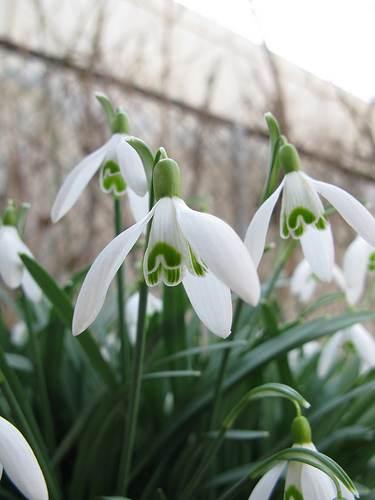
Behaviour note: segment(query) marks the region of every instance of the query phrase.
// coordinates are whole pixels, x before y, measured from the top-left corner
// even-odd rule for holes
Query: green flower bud
[[[17,225],[17,220],[18,218],[17,211],[14,204],[13,200],[8,200],[8,204],[4,212],[3,217],[3,223],[4,225],[15,226]]]
[[[308,421],[305,417],[301,416],[296,416],[293,421],[291,428],[292,436],[294,444],[300,444],[311,443],[311,430],[310,425]]]
[[[111,130],[112,134],[118,133],[130,135],[130,126],[128,117],[124,111],[123,111],[119,108],[117,110],[112,122]]]
[[[171,197],[176,196],[181,198],[181,180],[179,167],[175,161],[168,158],[158,161],[154,168],[153,175],[153,183],[155,198],[156,201],[164,197]]]
[[[300,161],[298,153],[296,149],[292,144],[286,144],[280,147],[279,154],[279,158],[281,166],[285,175],[294,171],[298,171],[302,170]]]

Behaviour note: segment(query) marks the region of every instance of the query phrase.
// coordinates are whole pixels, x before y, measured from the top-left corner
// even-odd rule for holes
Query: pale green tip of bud
[[[298,153],[296,149],[293,145],[289,144],[285,144],[280,148],[279,153],[279,158],[281,166],[285,175],[289,173],[294,171],[298,171],[302,170],[300,161]]]
[[[168,158],[158,161],[154,168],[153,175],[153,184],[155,197],[156,201],[164,197],[171,197],[176,196],[181,198],[181,184],[180,169],[175,161]]]
[[[292,424],[291,429],[293,441],[294,444],[300,444],[311,443],[311,430],[310,425],[308,421],[304,416],[298,416],[294,418]]]
[[[3,215],[3,224],[5,225],[12,226],[16,226],[18,217],[16,208],[15,207],[13,200],[8,200],[8,203]]]
[[[120,109],[118,109],[114,117],[112,122],[111,129],[112,134],[113,134],[117,133],[130,135],[130,125],[128,117],[126,113]]]

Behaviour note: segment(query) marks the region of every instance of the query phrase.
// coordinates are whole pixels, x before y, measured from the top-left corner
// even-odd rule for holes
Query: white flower
[[[328,339],[328,341],[323,345],[319,359],[317,369],[318,376],[325,377],[329,372],[333,364],[337,359],[337,353],[340,347],[346,343],[350,343],[354,348],[360,359],[360,365],[359,374],[362,375],[366,373],[375,367],[375,340],[369,331],[361,324],[356,324],[346,329],[338,331]]]
[[[101,189],[107,192],[114,191],[115,196],[121,194],[127,189],[131,209],[136,220],[140,220],[147,212],[148,206],[147,179],[141,160],[133,147],[126,142],[127,134],[119,133],[114,133],[105,144],[82,160],[69,174],[60,189],[56,197],[51,210],[51,218],[54,223],[64,216],[75,203],[82,192],[101,165],[104,165],[100,178]]]
[[[177,196],[162,196],[157,202],[146,217],[116,237],[101,253],[94,262],[87,275],[78,297],[73,319],[73,334],[77,335],[86,329],[95,319],[102,307],[110,284],[117,271],[145,228],[148,222],[152,219],[149,243],[144,257],[143,270],[146,283],[150,286],[155,286],[162,280],[167,286],[174,286],[182,282],[192,305],[201,321],[214,333],[224,338],[229,335],[232,317],[231,289],[245,301],[254,305],[258,302],[260,294],[260,284],[253,262],[242,241],[232,228],[221,220],[209,214],[197,212],[191,209]]]
[[[284,498],[291,500],[332,500],[337,497],[336,487],[330,477],[316,467],[295,461],[285,462],[287,461],[280,461],[265,474],[256,485],[248,500],[267,500],[269,499],[276,484],[283,471],[287,468]],[[344,485],[338,478],[340,484],[343,496],[347,500],[354,500],[354,496]],[[293,447],[304,448],[317,451],[313,443],[295,444]]]
[[[292,294],[298,296],[299,299],[303,304],[308,303],[314,294],[319,280],[315,274],[306,259],[303,259],[296,267],[292,275],[290,282],[290,289]],[[334,280],[342,290],[345,288],[345,282],[343,274],[340,268],[334,264],[332,276]]]
[[[364,290],[367,273],[374,270],[375,248],[358,235],[353,242],[348,247],[344,256],[343,263],[343,268],[345,280],[345,284],[344,288],[347,300],[350,305],[354,305],[357,304],[362,295]]]
[[[37,460],[32,450],[20,431],[4,418],[0,417],[0,478],[2,474],[3,468],[9,478],[28,500],[48,500],[48,492],[44,477]]]
[[[331,184],[315,180],[305,174],[298,168],[292,165],[292,169],[290,169],[275,192],[263,203],[256,213],[250,224],[245,237],[245,243],[256,266],[258,266],[263,253],[270,219],[276,203],[282,191],[282,203],[280,219],[280,233],[282,238],[286,238],[290,235],[296,239],[300,239],[304,255],[316,275],[323,281],[331,281],[334,260],[334,249],[332,232],[325,215],[323,206],[318,193],[325,197],[341,215],[348,224],[352,227],[370,244],[375,246],[375,220],[368,210],[352,196],[342,189]],[[288,143],[280,149],[280,160],[284,157],[286,162],[299,162],[296,150]]]
[[[21,239],[16,228],[10,225],[5,225],[0,228],[0,273],[6,285],[11,289],[15,289],[21,286],[28,298],[33,302],[37,302],[41,299],[42,293],[39,287],[25,267],[19,256],[20,253],[33,257],[31,252]]]
[[[126,307],[126,319],[128,334],[131,343],[135,345],[136,338],[138,318],[139,300],[139,292],[133,294],[127,299],[125,307]],[[158,312],[162,312],[163,308],[163,301],[151,293],[148,293],[147,297],[146,314],[150,318],[154,313]]]

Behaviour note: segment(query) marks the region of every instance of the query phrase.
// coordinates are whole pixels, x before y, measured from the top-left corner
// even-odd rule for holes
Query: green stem
[[[129,342],[127,332],[125,313],[125,298],[124,300],[125,292],[125,286],[123,272],[123,264],[119,269],[116,276],[117,282],[118,312],[118,320],[119,336],[121,344],[121,372],[122,382],[125,383],[127,372],[127,368],[129,365],[129,355],[128,350]],[[121,204],[119,198],[115,197],[114,200],[115,228],[116,236],[122,232],[122,227]]]
[[[28,328],[32,352],[39,391],[39,398],[41,402],[42,412],[46,433],[46,440],[51,450],[55,450],[56,444],[55,431],[53,421],[53,415],[51,409],[50,400],[48,392],[41,354],[40,346],[38,344],[38,340],[33,325],[31,315],[30,305],[27,298],[22,291],[22,303],[24,308],[26,324]]]
[[[129,486],[131,465],[135,440],[136,427],[139,407],[144,359],[146,332],[146,312],[148,288],[145,283],[141,283],[140,289],[137,334],[135,350],[135,355],[129,405],[129,416],[123,452],[123,456],[120,465],[120,470],[122,474],[119,491],[121,495],[126,496],[127,491]]]
[[[222,397],[224,379],[226,374],[230,355],[232,348],[227,348],[223,354],[219,372],[218,377],[216,383],[211,416],[209,428],[209,432],[215,429],[217,422],[218,410],[220,406]],[[243,300],[239,299],[236,306],[234,317],[232,325],[232,331],[229,340],[232,341],[234,340],[237,329],[237,327],[243,304]]]

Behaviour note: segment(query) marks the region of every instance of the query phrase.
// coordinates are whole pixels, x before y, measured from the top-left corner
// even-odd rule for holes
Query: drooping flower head
[[[298,461],[291,460],[288,462],[281,460],[265,474],[257,484],[251,494],[248,500],[268,500],[272,493],[281,474],[287,468],[284,492],[284,500],[332,500],[337,498],[337,487],[331,478],[321,470],[311,465]],[[309,423],[305,417],[301,416],[296,416],[292,423],[293,448],[303,449],[317,451],[311,440],[311,431]],[[336,477],[337,483],[341,489],[342,497],[347,500],[354,500],[355,496],[359,496],[356,490],[352,492]]]
[[[103,167],[100,174],[100,186],[102,191],[108,193],[112,192],[117,198],[127,192],[131,209],[135,220],[140,220],[147,213],[148,207],[147,180],[143,165],[137,153],[126,140],[130,135],[129,122],[127,116],[121,108],[114,112],[108,100],[101,96],[97,96],[105,108],[112,135],[110,139],[101,147],[84,158],[69,174],[57,194],[51,210],[51,218],[54,223],[60,220],[70,209],[75,203],[91,179],[101,166]]]
[[[24,437],[19,430],[4,418],[0,417],[0,479],[4,470],[9,478],[25,497],[31,500],[48,500],[48,492],[44,477],[37,460],[32,450]]]
[[[280,234],[282,238],[292,237],[300,240],[304,255],[316,275],[323,281],[331,281],[334,261],[334,249],[332,232],[318,193],[325,197],[341,215],[347,223],[357,231],[370,245],[375,246],[375,220],[368,210],[352,196],[342,189],[331,184],[315,180],[302,172],[301,166],[297,150],[290,144],[284,144],[279,151],[280,164],[285,174],[281,183],[271,196],[262,204],[254,216],[248,228],[245,238],[245,243],[251,255],[256,266],[258,266],[263,253],[270,219],[277,201],[282,191],[282,201],[280,219]]]
[[[19,255],[24,254],[33,257],[32,253],[22,240],[16,227],[18,216],[13,201],[10,200],[4,214],[3,220],[3,224],[0,228],[0,274],[6,285],[11,289],[15,289],[21,287],[29,299],[34,302],[39,302],[42,296],[41,290],[28,271],[25,267]]]
[[[155,204],[143,219],[116,237],[99,255],[88,272],[78,297],[73,320],[73,334],[79,334],[93,322],[103,305],[108,288],[118,269],[150,221],[151,225],[146,249],[143,260],[143,270],[144,278],[148,286],[155,286],[162,281],[168,286],[174,286],[182,282],[192,305],[201,321],[214,333],[222,337],[229,336],[232,317],[231,289],[245,301],[254,305],[258,302],[260,294],[260,284],[253,262],[242,241],[232,228],[223,221],[211,215],[192,210],[181,200],[181,187],[180,172],[177,163],[168,158],[163,158],[154,166],[153,181]]]

